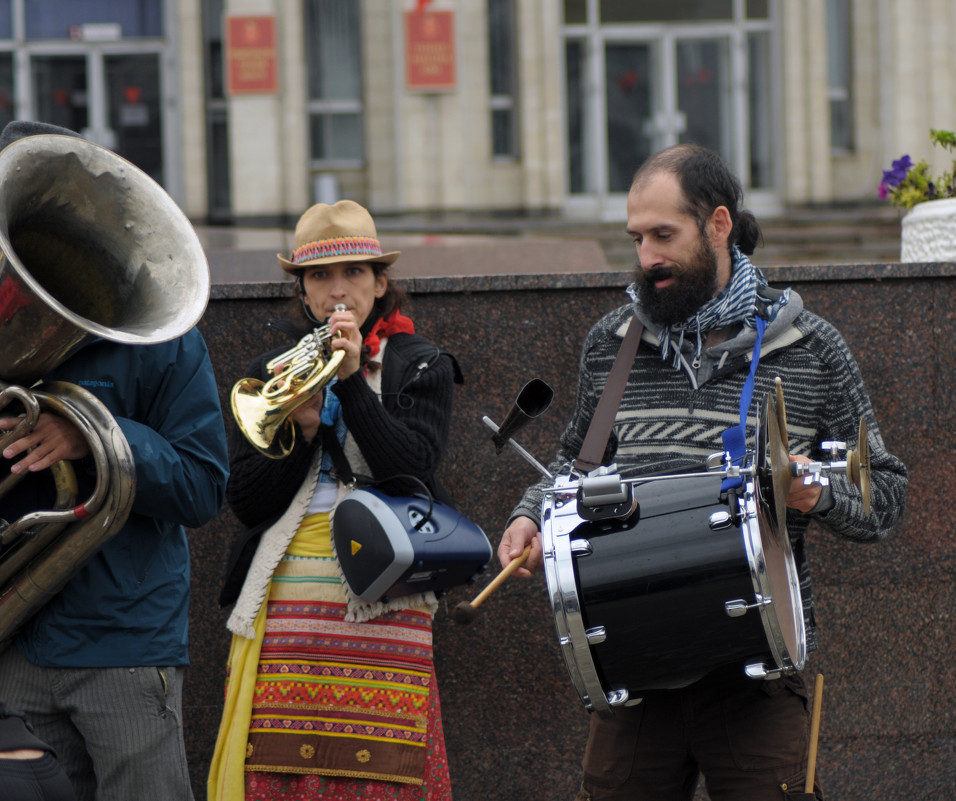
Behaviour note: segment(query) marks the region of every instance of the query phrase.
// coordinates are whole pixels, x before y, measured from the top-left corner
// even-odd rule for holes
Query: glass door
[[[606,43],[605,50],[606,147],[606,188],[609,193],[627,192],[635,171],[645,159],[657,151],[678,143],[693,142],[714,149],[732,164],[736,161],[729,58],[730,38],[679,38],[666,34],[655,43]]]
[[[107,55],[104,60],[107,89],[106,95],[108,124],[114,140],[113,149],[145,172],[158,182],[162,183],[163,161],[161,106],[160,97],[159,58],[154,54]]]
[[[568,212],[599,215],[603,219],[617,219],[635,170],[653,153],[679,143],[699,143],[721,154],[741,180],[750,197],[763,208],[775,208],[778,202],[773,111],[774,64],[771,43],[772,26],[765,9],[759,14],[752,3],[743,11],[702,21],[674,23],[676,17],[664,15],[665,5],[655,6],[662,14],[658,23],[631,4],[621,3],[613,6],[624,15],[621,19],[598,18],[593,9],[607,10],[610,6],[588,6],[588,14],[566,15],[565,62]]]
[[[34,106],[36,119],[82,133],[89,127],[89,104],[87,60],[85,56],[38,55],[31,58],[31,72]]]
[[[720,153],[731,165],[736,161],[734,148],[735,136],[732,103],[729,37],[715,38],[677,38],[676,43],[676,105],[683,122],[677,141],[681,143],[697,143]]]
[[[662,131],[658,129],[661,91],[660,69],[655,49],[651,44],[629,43],[625,44],[608,44],[605,48],[606,146],[606,186],[609,193],[627,192],[636,168],[659,147]]]
[[[30,57],[32,97],[35,118],[80,132],[85,138],[111,149],[137,166],[158,182],[163,183],[163,122],[161,118],[160,63],[158,53],[108,53],[92,50],[80,55],[34,54]]]

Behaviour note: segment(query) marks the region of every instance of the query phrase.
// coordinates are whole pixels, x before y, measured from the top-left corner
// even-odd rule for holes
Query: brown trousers
[[[802,674],[764,681],[746,678],[738,665],[714,672],[686,688],[650,693],[636,706],[617,709],[608,717],[591,716],[589,737],[583,763],[584,777],[576,801],[692,801],[700,777],[703,773],[710,801],[781,801],[814,797],[803,795],[808,759],[810,720],[807,685]],[[822,790],[815,784],[816,799],[823,799]]]

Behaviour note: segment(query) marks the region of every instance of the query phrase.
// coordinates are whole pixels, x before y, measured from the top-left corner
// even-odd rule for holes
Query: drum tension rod
[[[724,603],[726,614],[730,617],[734,618],[743,616],[751,609],[759,609],[760,607],[771,606],[774,600],[770,597],[765,597],[758,594],[757,599],[755,603],[749,604],[743,599],[728,601]]]

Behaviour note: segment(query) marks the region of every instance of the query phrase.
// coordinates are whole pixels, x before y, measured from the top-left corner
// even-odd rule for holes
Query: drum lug
[[[784,675],[791,673],[794,669],[792,667],[774,668],[770,668],[764,663],[753,663],[745,666],[744,671],[748,678],[762,680],[774,680],[779,678]]]
[[[606,694],[606,699],[610,707],[625,706],[634,706],[641,703],[643,699],[639,698],[631,699],[627,689],[614,690]]]
[[[758,597],[757,601],[753,604],[749,604],[743,599],[730,600],[725,602],[725,611],[728,616],[733,618],[743,616],[750,609],[754,608],[758,609],[762,606],[768,606],[773,604],[772,598]]]
[[[713,513],[712,513],[708,519],[709,528],[714,531],[729,528],[733,522],[733,515],[728,511],[718,511]]]
[[[598,626],[586,630],[585,634],[588,644],[592,646],[603,643],[606,639],[606,630],[604,626]]]
[[[586,556],[591,555],[593,551],[593,547],[590,541],[586,539],[575,539],[570,541],[570,548],[572,556]]]

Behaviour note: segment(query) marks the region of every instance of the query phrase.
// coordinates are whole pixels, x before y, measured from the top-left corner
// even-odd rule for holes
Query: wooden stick
[[[512,560],[475,598],[470,604],[473,607],[477,607],[511,575],[516,570],[525,562],[530,552],[531,546],[529,543],[525,548],[521,555]]]
[[[453,620],[460,624],[469,624],[477,614],[477,607],[504,581],[525,562],[530,552],[531,545],[529,544],[525,548],[522,554],[507,565],[472,602],[462,602],[456,605],[452,613]]]
[[[808,768],[805,785],[805,793],[812,794],[814,790],[815,770],[817,755],[822,704],[823,678],[822,674],[817,674],[815,682],[811,723],[808,763]]]

